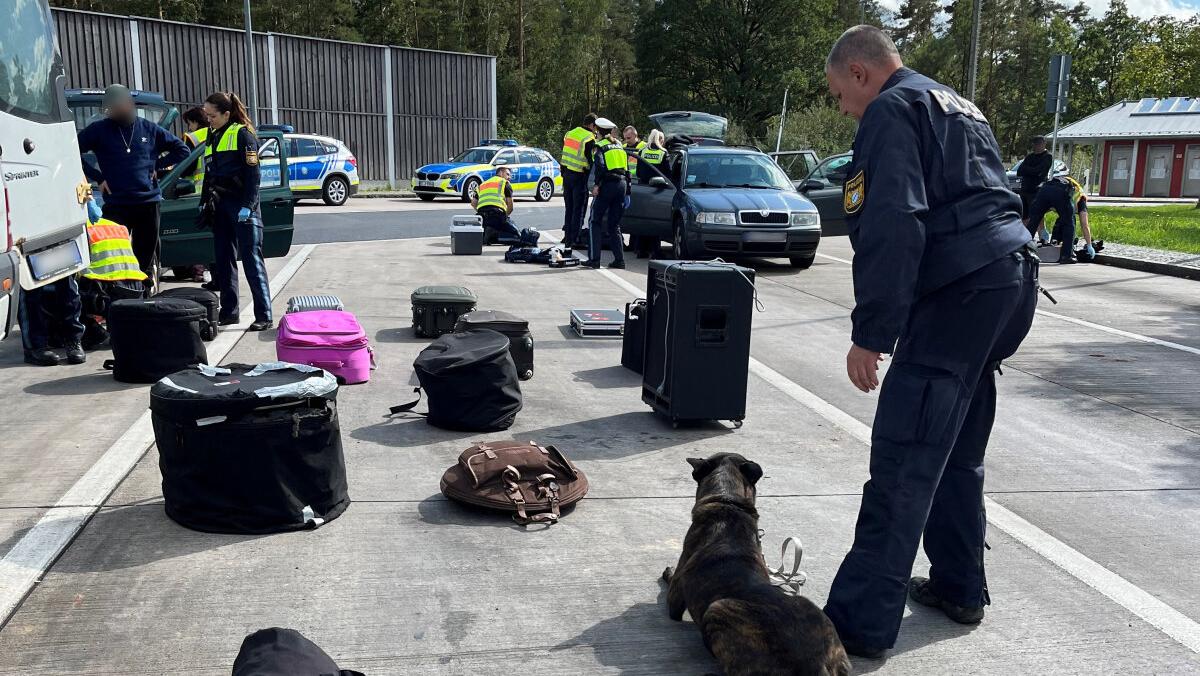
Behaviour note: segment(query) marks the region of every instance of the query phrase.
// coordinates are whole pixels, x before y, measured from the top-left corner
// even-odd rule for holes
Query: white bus
[[[4,215],[5,239],[0,242],[0,328],[6,336],[15,322],[16,288],[33,289],[78,272],[88,265],[85,200],[87,185],[83,175],[73,119],[65,99],[65,74],[55,35],[53,19],[46,0],[16,0],[10,14],[0,21],[0,180],[3,184],[0,212]]]

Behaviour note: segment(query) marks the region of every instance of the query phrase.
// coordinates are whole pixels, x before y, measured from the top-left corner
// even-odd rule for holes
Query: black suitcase
[[[166,298],[180,298],[194,301],[203,306],[207,312],[207,317],[201,321],[200,326],[201,338],[206,341],[213,341],[219,332],[220,303],[218,295],[200,287],[177,287],[159,292],[155,297]]]
[[[626,316],[624,326],[621,359],[621,365],[639,374],[643,372],[646,337],[647,299],[638,299],[626,305]]]
[[[454,329],[455,333],[476,329],[489,329],[505,335],[510,339],[510,354],[516,367],[520,380],[529,380],[534,375],[534,343],[530,333],[528,321],[506,312],[491,310],[478,310],[463,315],[458,318]]]
[[[196,364],[207,364],[207,353],[200,334],[200,322],[207,317],[207,310],[196,302],[184,299],[162,297],[136,300],[121,300],[114,302],[109,310],[108,323],[113,360],[105,363],[105,368],[112,368],[115,380],[131,383],[152,383],[167,375]]]
[[[196,367],[172,373],[151,387],[150,408],[158,452],[166,514],[181,525],[206,532],[239,533],[270,533],[318,527],[342,514],[350,503],[336,406],[337,380],[330,374],[315,367],[274,362],[255,366],[235,364],[222,368]]]
[[[421,287],[412,292],[411,297],[413,316],[412,324],[416,336],[433,338],[452,332],[459,316],[475,310],[477,299],[474,293],[464,287],[431,285]]]

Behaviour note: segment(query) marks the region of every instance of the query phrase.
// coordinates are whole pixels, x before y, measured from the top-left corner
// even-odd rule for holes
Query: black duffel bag
[[[417,400],[391,409],[392,414],[410,411],[419,403],[422,389],[428,397],[427,421],[434,426],[457,431],[496,431],[510,428],[522,406],[522,398],[516,368],[509,351],[509,337],[495,331],[480,329],[442,335],[419,354],[413,365],[420,383]]]
[[[129,383],[153,383],[165,376],[193,365],[207,363],[207,353],[201,336],[200,323],[207,315],[205,308],[192,300],[170,298],[151,298],[136,300],[117,300],[109,308],[107,324],[113,356],[104,366],[113,370],[113,376],[117,381]]]
[[[276,627],[254,632],[245,638],[233,665],[232,676],[363,676],[361,672],[341,669],[327,653],[296,630]]]
[[[151,388],[151,408],[166,514],[178,523],[195,530],[226,533],[266,533],[315,528],[340,516],[350,503],[336,404],[337,382],[333,375],[312,366],[271,362],[254,366],[235,364],[224,367],[197,366],[166,376]]]

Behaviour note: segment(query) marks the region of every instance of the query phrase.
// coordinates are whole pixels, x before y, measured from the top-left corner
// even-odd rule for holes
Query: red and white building
[[[1148,98],[1120,102],[1060,129],[1058,135],[1059,144],[1065,144],[1072,156],[1076,145],[1093,146],[1093,160],[1087,188],[1093,191],[1098,177],[1099,195],[1125,197],[1200,197],[1200,98],[1171,97],[1163,99]]]

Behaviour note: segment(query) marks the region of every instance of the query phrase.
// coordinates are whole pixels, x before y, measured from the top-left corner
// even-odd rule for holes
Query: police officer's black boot
[[[41,366],[56,366],[62,363],[61,357],[53,350],[47,347],[24,350],[24,361],[29,364]]]
[[[82,345],[78,342],[66,344],[66,359],[69,364],[82,364],[86,362],[86,356]]]
[[[966,607],[950,604],[937,595],[929,579],[922,577],[911,577],[909,583],[908,590],[910,598],[920,604],[942,610],[949,618],[961,624],[973,625],[981,622],[984,616],[984,607]]]

